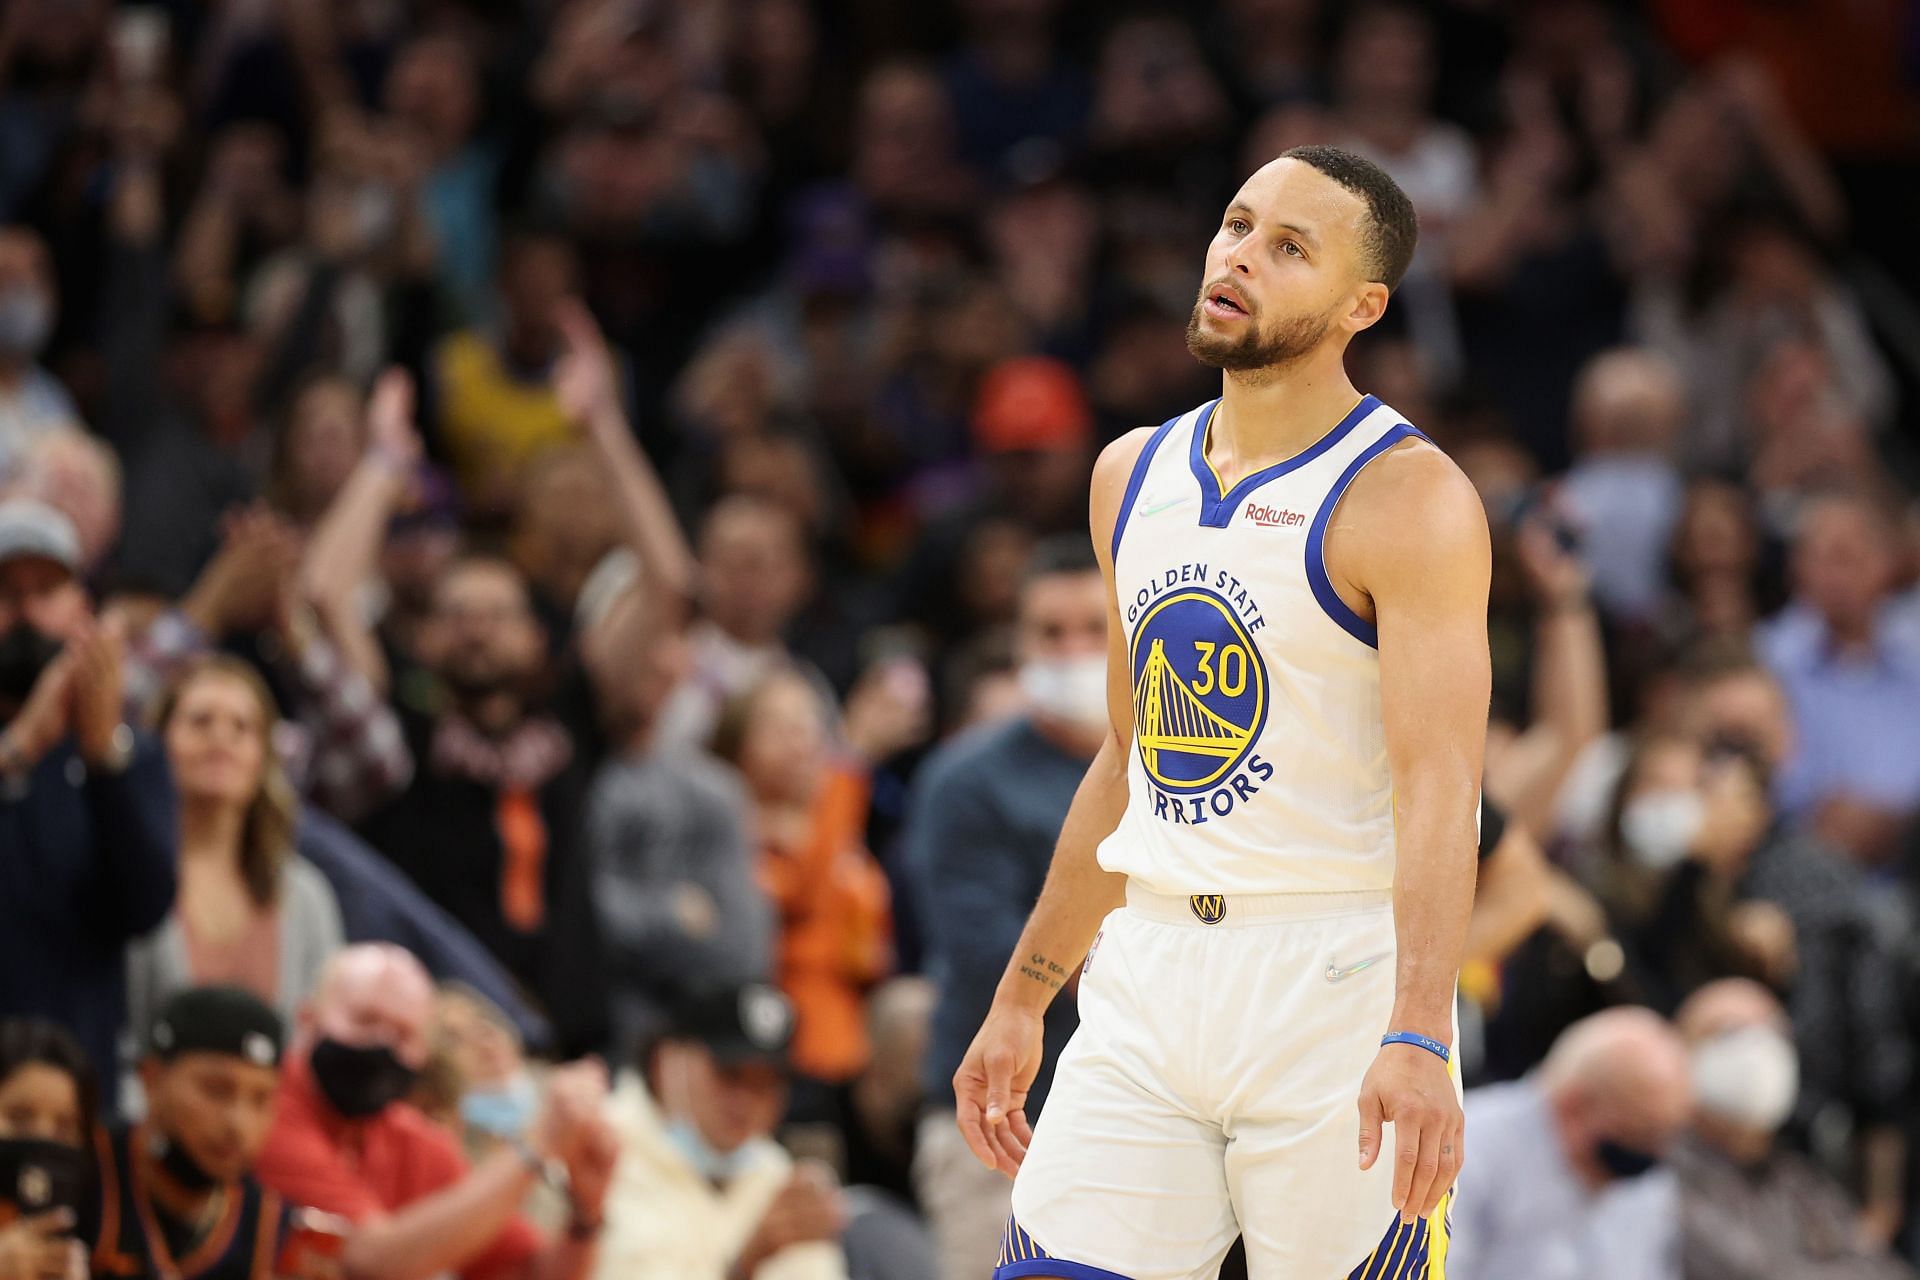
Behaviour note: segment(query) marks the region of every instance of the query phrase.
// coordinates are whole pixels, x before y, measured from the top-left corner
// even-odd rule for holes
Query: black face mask
[[[149,1150],[167,1179],[189,1193],[201,1193],[212,1189],[222,1181],[205,1170],[181,1144],[165,1135],[156,1132],[150,1141]]]
[[[21,1216],[31,1216],[65,1208],[76,1213],[87,1199],[93,1175],[93,1164],[86,1150],[47,1140],[26,1138],[0,1139],[0,1203],[11,1204]]]
[[[10,715],[17,713],[40,676],[62,649],[60,641],[46,635],[24,621],[19,621],[0,635],[0,707]]]
[[[1661,1164],[1661,1157],[1635,1147],[1608,1139],[1602,1139],[1594,1146],[1594,1156],[1610,1177],[1619,1180],[1633,1179],[1649,1173]]]
[[[371,1117],[402,1098],[412,1089],[417,1073],[400,1062],[388,1046],[350,1047],[332,1039],[321,1039],[310,1053],[310,1063],[316,1082],[336,1111],[349,1119]]]

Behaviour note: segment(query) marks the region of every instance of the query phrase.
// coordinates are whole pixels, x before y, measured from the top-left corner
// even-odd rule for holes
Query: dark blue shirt
[[[116,1078],[118,1035],[126,1016],[126,949],[129,942],[162,924],[171,908],[175,892],[178,838],[176,797],[170,771],[157,741],[139,734],[127,768],[117,775],[88,771],[70,739],[57,746],[22,778],[0,781],[0,1017],[37,1016],[56,1021],[77,1036],[103,1082]]]
[[[952,1105],[951,1079],[991,1005],[993,994],[1045,879],[1059,832],[1089,761],[1066,753],[1042,737],[1026,718],[976,730],[944,746],[928,760],[915,781],[905,837],[908,874],[915,887],[924,924],[926,971],[939,990],[925,1070],[929,1100]],[[1026,1108],[1030,1120],[1037,1116],[1060,1052],[1078,1022],[1074,1001],[1064,992],[1055,998],[1046,1021],[1046,1052]]]

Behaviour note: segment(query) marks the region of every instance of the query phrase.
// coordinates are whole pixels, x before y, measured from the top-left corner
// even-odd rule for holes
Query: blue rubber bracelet
[[[1450,1048],[1442,1042],[1414,1032],[1398,1031],[1384,1034],[1380,1042],[1382,1047],[1392,1044],[1407,1044],[1421,1048],[1436,1055],[1444,1062],[1450,1062]]]

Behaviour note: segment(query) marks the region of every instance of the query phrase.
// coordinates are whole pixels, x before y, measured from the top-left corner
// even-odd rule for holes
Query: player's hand
[[[974,1155],[984,1164],[1011,1177],[1017,1173],[1033,1136],[1024,1111],[1024,1104],[1042,1061],[1044,1022],[1039,1012],[995,1006],[972,1042],[953,1080],[959,1129]]]
[[[1360,1117],[1360,1169],[1371,1169],[1382,1149],[1384,1123],[1393,1124],[1395,1143],[1392,1203],[1403,1223],[1431,1216],[1459,1173],[1464,1157],[1464,1119],[1447,1063],[1422,1047],[1398,1043],[1382,1046],[1363,1081],[1358,1102]]]

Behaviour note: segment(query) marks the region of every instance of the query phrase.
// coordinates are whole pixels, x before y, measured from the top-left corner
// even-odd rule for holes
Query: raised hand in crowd
[[[616,365],[612,353],[590,311],[578,298],[570,298],[558,304],[553,318],[561,338],[561,352],[553,367],[552,384],[563,414],[591,437],[600,432],[627,428]]]
[[[258,504],[230,514],[224,521],[221,546],[181,603],[181,612],[211,639],[218,640],[275,624],[282,612],[284,585],[293,579],[300,557],[299,535],[286,520],[264,506]]]
[[[91,764],[113,759],[122,746],[117,740],[125,727],[125,635],[117,620],[93,620],[68,639],[67,649],[70,659],[71,730],[82,758]]]
[[[388,685],[386,659],[359,608],[360,591],[375,575],[389,520],[407,491],[423,451],[415,420],[415,392],[410,374],[396,366],[383,372],[375,383],[367,405],[366,449],[360,462],[315,527],[298,571],[304,596],[348,662],[382,694]]]
[[[1578,607],[1585,604],[1589,585],[1589,576],[1578,555],[1563,542],[1563,534],[1554,517],[1543,515],[1525,522],[1516,533],[1518,560],[1530,592],[1542,608]]]
[[[69,1235],[74,1225],[72,1211],[63,1208],[18,1219],[0,1228],[0,1280],[83,1280],[88,1275],[86,1248]]]
[[[63,651],[43,668],[17,712],[0,735],[0,762],[10,769],[32,767],[68,735],[71,723],[72,656]]]
[[[864,673],[849,692],[845,705],[842,730],[846,745],[853,754],[868,765],[877,764],[902,751],[927,741],[933,730],[932,686],[926,670],[916,659],[902,656],[883,660]]]
[[[622,400],[621,381],[614,355],[587,306],[575,297],[559,302],[553,318],[560,335],[560,353],[554,365],[552,384],[561,409],[599,454],[614,490],[625,545],[636,557],[641,571],[640,579],[655,608],[679,610],[691,592],[695,570],[693,554],[675,516],[659,476],[636,442]]]
[[[547,1078],[545,1103],[527,1135],[532,1148],[565,1164],[568,1176],[568,1194],[575,1221],[584,1226],[598,1226],[618,1155],[617,1137],[604,1115],[609,1083],[607,1070],[599,1060],[585,1059],[556,1067]]]
[[[815,1161],[801,1161],[761,1218],[731,1268],[728,1280],[749,1280],[763,1262],[793,1245],[836,1240],[845,1228],[848,1216],[843,1196],[831,1169]]]
[[[423,446],[415,422],[415,393],[411,376],[396,366],[384,371],[375,383],[367,403],[367,448],[391,467],[398,469],[416,465],[423,453]]]

